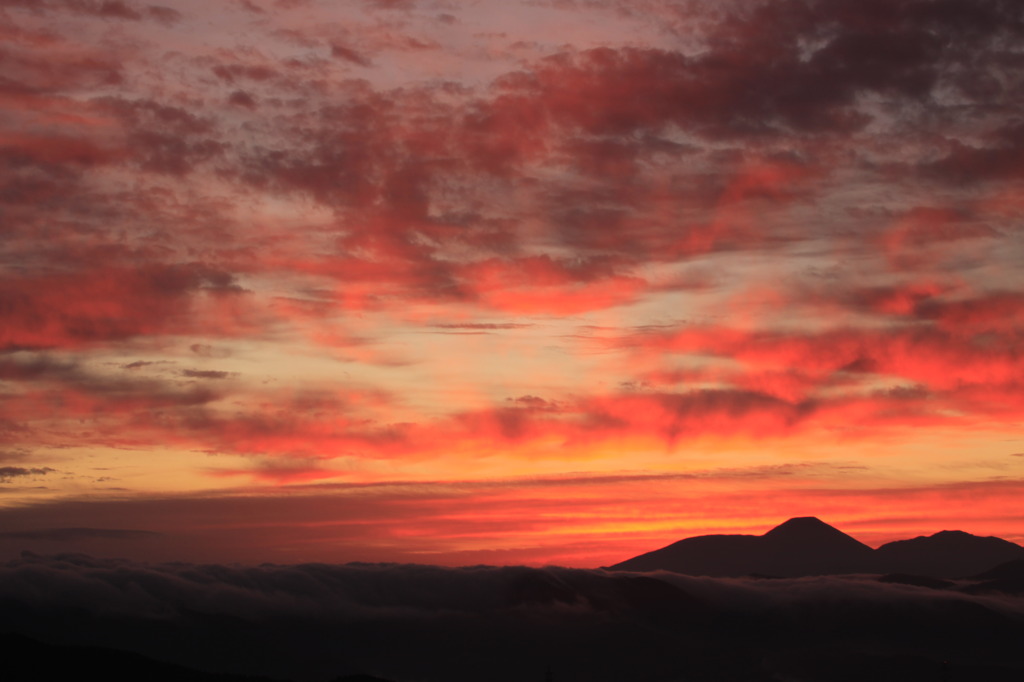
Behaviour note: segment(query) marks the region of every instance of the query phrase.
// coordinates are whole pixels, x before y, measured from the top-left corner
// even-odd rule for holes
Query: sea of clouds
[[[199,669],[298,680],[329,680],[344,674],[367,673],[394,680],[542,680],[549,668],[556,680],[692,680],[851,679],[841,675],[870,675],[874,679],[921,679],[957,671],[979,680],[1023,670],[1024,598],[1003,594],[971,595],[954,590],[879,582],[876,576],[834,576],[794,579],[712,579],[665,573],[641,574],[580,569],[475,566],[462,568],[388,564],[220,565],[152,564],[75,555],[40,556],[29,554],[0,566],[0,631],[21,633],[47,642],[112,647]]]

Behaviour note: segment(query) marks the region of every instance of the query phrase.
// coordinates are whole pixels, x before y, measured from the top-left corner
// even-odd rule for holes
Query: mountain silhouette
[[[616,570],[642,571],[665,570],[688,574],[722,577],[739,577],[749,575],[785,577],[871,571],[874,550],[815,517],[801,517],[789,520],[761,536],[741,535],[710,535],[685,539],[661,549],[647,553],[612,566]]]
[[[1024,548],[1000,538],[976,536],[962,531],[942,531],[931,536],[891,542],[875,550],[815,517],[792,518],[760,536],[746,535],[711,535],[688,538],[611,566],[614,570],[639,571],[666,570],[686,574],[719,577],[738,577],[755,575],[775,577],[793,577],[858,573],[893,574],[934,578],[956,578],[979,573],[1005,562],[1024,558]]]
[[[1024,548],[1011,542],[995,537],[980,537],[961,531],[942,531],[930,536],[897,541],[883,545],[876,550],[876,555],[888,571],[951,578],[962,577],[980,573],[999,564],[1018,559],[1024,559]]]

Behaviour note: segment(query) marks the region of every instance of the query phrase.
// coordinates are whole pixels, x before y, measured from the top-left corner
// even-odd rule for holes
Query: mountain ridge
[[[682,539],[659,549],[636,556],[608,567],[613,570],[644,572],[658,570],[716,577],[738,577],[754,575],[785,577],[863,573],[920,575],[935,578],[954,578],[980,573],[1006,562],[1024,558],[1024,547],[997,537],[984,537],[957,530],[944,530],[931,535],[890,542],[874,549],[814,516],[791,518],[761,535],[706,535]]]

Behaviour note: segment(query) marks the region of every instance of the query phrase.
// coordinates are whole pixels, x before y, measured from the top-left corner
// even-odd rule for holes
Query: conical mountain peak
[[[848,551],[870,551],[870,548],[844,533],[815,517],[797,517],[788,520],[763,535],[765,541],[776,547],[809,552]]]
[[[784,533],[803,533],[820,532],[825,530],[830,531],[841,532],[833,527],[817,518],[812,516],[806,517],[794,517],[782,523],[766,533],[765,535],[779,534]]]
[[[839,537],[850,538],[846,534],[815,517],[797,517],[788,520],[764,534],[764,538],[796,540],[810,542]]]

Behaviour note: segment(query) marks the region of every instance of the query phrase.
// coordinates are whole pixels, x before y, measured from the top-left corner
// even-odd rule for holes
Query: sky
[[[236,0],[230,1],[0,0],[0,553],[71,551],[148,560],[268,562],[346,561],[601,566],[701,533],[762,533],[790,517],[815,515],[871,545],[952,528],[1024,542],[1024,151],[1024,6],[996,0]]]

